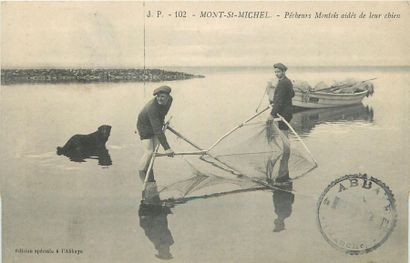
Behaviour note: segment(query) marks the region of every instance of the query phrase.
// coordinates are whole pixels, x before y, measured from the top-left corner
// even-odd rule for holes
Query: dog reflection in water
[[[141,202],[138,213],[140,221],[140,225],[143,229],[148,239],[153,243],[155,248],[157,251],[156,257],[160,259],[168,260],[173,258],[170,250],[170,246],[175,242],[168,227],[167,215],[172,213],[170,207],[162,206],[157,188],[156,182],[149,182],[145,191],[145,200]]]
[[[85,135],[79,134],[72,136],[63,147],[57,147],[57,154],[67,156],[71,161],[80,162],[85,162],[85,159],[98,159],[98,165],[108,166],[112,164],[111,158],[105,144],[110,136],[111,126],[107,125],[101,125],[96,132],[89,134]]]

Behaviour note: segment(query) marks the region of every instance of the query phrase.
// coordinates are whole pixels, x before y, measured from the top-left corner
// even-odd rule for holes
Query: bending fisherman
[[[139,164],[139,176],[144,181],[151,158],[158,143],[164,148],[165,152],[169,157],[173,157],[174,153],[168,143],[163,130],[164,120],[171,106],[173,99],[171,95],[171,88],[168,86],[161,86],[153,91],[155,98],[149,101],[139,113],[137,123],[137,128],[144,151]],[[149,176],[149,181],[155,181],[153,172],[151,168],[151,172]]]

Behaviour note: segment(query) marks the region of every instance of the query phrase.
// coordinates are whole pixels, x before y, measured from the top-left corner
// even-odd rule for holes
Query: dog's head
[[[107,141],[109,136],[110,136],[111,126],[109,125],[103,125],[98,128],[98,134],[100,138],[106,141]]]

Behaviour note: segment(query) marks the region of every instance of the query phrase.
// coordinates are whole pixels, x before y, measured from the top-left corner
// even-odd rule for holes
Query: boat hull
[[[321,92],[308,92],[306,93],[295,90],[295,95],[292,100],[293,106],[301,108],[327,108],[338,107],[357,104],[361,102],[368,92],[364,91],[358,93],[350,94],[337,94]]]

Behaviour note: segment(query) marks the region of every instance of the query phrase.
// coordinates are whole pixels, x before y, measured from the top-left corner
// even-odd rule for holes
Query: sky
[[[269,66],[276,61],[295,66],[410,66],[410,35],[408,29],[410,18],[410,5],[405,2],[196,2],[147,2],[144,7],[143,2],[95,2],[1,2],[1,68],[69,67],[98,68],[118,68],[141,67],[145,64],[148,67],[175,66]],[[340,14],[354,12],[358,16],[362,11],[368,16],[370,12],[377,14],[394,13],[400,15],[400,19],[308,19],[284,18],[285,12],[308,14],[336,12]],[[268,19],[237,19],[199,18],[200,11],[268,11],[272,18]],[[146,17],[148,11],[155,13],[160,10],[164,16],[160,18]],[[186,11],[187,18],[174,18],[175,11]],[[144,49],[144,24],[145,26],[145,52]]]

